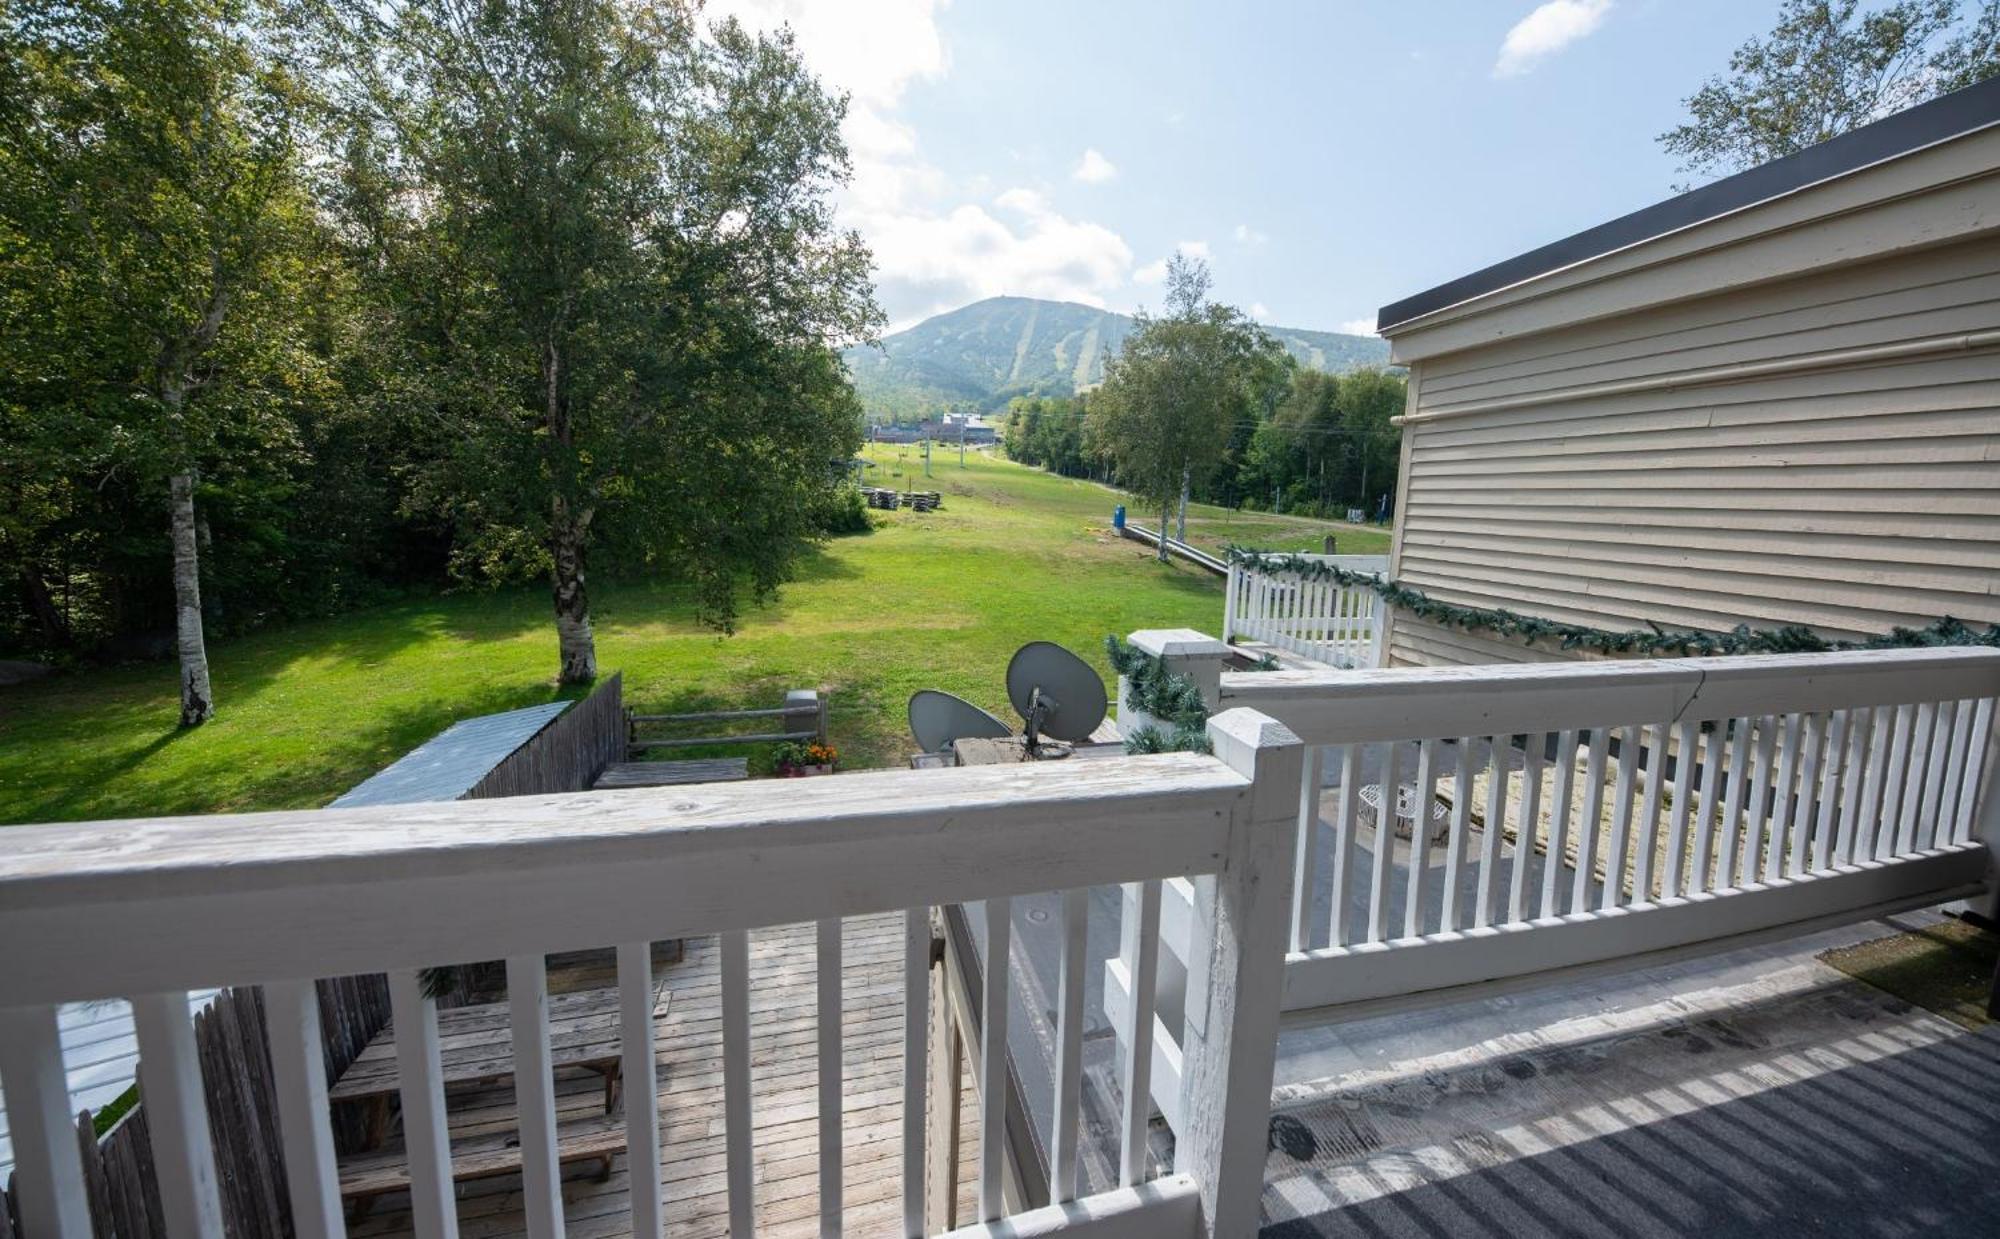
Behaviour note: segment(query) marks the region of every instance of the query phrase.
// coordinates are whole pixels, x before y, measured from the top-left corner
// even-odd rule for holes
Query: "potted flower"
[[[775,762],[780,777],[801,777],[814,774],[827,774],[833,772],[838,759],[838,751],[830,744],[814,741],[793,741],[780,744],[775,749]]]

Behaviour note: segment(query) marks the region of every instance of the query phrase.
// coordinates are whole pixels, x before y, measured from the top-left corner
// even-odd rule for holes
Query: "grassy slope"
[[[644,581],[598,585],[595,600],[601,666],[624,669],[628,702],[665,710],[776,704],[785,688],[821,684],[832,690],[834,736],[849,766],[897,764],[908,749],[902,708],[910,692],[929,685],[958,692],[1008,718],[1002,676],[1012,651],[1030,638],[1055,639],[1103,666],[1102,636],[1142,627],[1189,626],[1217,632],[1223,611],[1220,582],[1188,566],[1152,564],[1145,550],[1108,533],[1115,493],[970,453],[966,469],[940,455],[927,482],[913,450],[883,445],[872,482],[946,492],[945,511],[884,513],[874,534],[835,540],[768,604],[748,610],[736,635],[724,639],[693,625],[681,590]],[[221,642],[211,652],[221,714],[189,734],[174,728],[174,671],[165,663],[95,670],[10,689],[0,699],[0,823],[319,805],[459,718],[551,700],[555,645],[546,594],[536,589],[438,596]],[[1211,547],[1232,540],[1291,549],[1316,549],[1327,525],[1204,509],[1192,514],[1190,538]],[[1343,552],[1370,553],[1387,548],[1383,533],[1338,527]]]

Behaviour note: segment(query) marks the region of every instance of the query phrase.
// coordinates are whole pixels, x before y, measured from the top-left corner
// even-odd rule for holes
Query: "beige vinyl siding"
[[[1502,341],[1420,360],[1396,571],[1403,582],[1445,599],[1602,627],[1809,624],[1841,637],[1952,617],[2000,623],[2000,350],[1990,346],[1675,388],[1672,376],[1722,367],[2000,329],[2000,239],[1989,237]],[[1448,663],[1557,656],[1398,618],[1391,633],[1393,662]],[[1648,389],[1505,408],[1428,421],[1420,416],[1493,400],[1650,379]]]

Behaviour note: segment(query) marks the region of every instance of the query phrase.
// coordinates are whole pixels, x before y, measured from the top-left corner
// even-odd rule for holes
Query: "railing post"
[[[1388,613],[1387,602],[1379,595],[1373,595],[1371,613],[1371,641],[1368,668],[1381,668],[1385,666]]]
[[[1184,629],[1134,630],[1126,640],[1132,647],[1163,661],[1171,673],[1191,678],[1201,691],[1205,705],[1213,711],[1220,703],[1220,679],[1223,662],[1230,652],[1229,646],[1199,631]],[[1121,675],[1118,692],[1118,727],[1121,734],[1128,736],[1138,727],[1153,722],[1152,718],[1129,704],[1129,682]]]
[[[788,732],[812,732],[818,742],[824,743],[826,739],[824,706],[819,693],[812,689],[787,690],[783,706],[784,713],[781,717],[781,730]]]
[[[1186,1118],[1176,1149],[1176,1169],[1199,1183],[1207,1236],[1229,1237],[1253,1234],[1257,1228],[1281,1002],[1292,876],[1291,840],[1304,752],[1300,739],[1282,724],[1254,710],[1236,708],[1210,719],[1207,731],[1217,757],[1252,783],[1232,819],[1226,853],[1219,872],[1196,879],[1187,988],[1182,1107]]]

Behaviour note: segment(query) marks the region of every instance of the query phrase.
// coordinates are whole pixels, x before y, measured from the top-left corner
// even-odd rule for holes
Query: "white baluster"
[[[203,1083],[187,993],[178,991],[134,997],[132,1005],[140,1052],[139,1080],[146,1107],[156,1174],[168,1233],[174,1239],[223,1236],[222,1215]]]
[[[843,1082],[842,919],[825,917],[816,926],[816,1002],[819,1183],[821,1231],[823,1239],[833,1239],[841,1234],[843,1213]]]
[[[724,1061],[724,1103],[727,1186],[731,1237],[747,1239],[755,1230],[754,1159],[748,975],[748,932],[734,929],[717,935],[721,968],[721,1003]]]
[[[56,1008],[50,1004],[30,1007],[0,1009],[0,1089],[4,1095],[15,1164],[15,1190],[23,1236],[91,1236],[92,1226],[76,1136],[69,1105]]]
[[[1150,1119],[1152,1111],[1151,1074],[1156,996],[1161,884],[1156,880],[1125,885],[1121,924],[1121,958],[1126,965],[1129,994],[1123,1086],[1125,1110],[1120,1147],[1120,1186],[1130,1187],[1145,1180]]]
[[[1431,807],[1434,802],[1436,739],[1425,739],[1420,743],[1417,768],[1411,801],[1412,813],[1405,906],[1404,937],[1415,937],[1422,934],[1424,881],[1429,867],[1429,853]],[[1393,814],[1400,795],[1392,789],[1385,789],[1385,802]]]
[[[318,989],[311,979],[269,983],[263,987],[269,1047],[277,1099],[278,1122],[294,1231],[296,1239],[340,1239],[346,1232],[329,1111]]]
[[[616,951],[620,1007],[621,1076],[628,1144],[627,1156],[633,1239],[661,1239],[665,1228],[662,1201],[662,1158],[657,1083],[651,943],[643,941],[621,944]]]
[[[999,897],[984,901],[986,948],[982,998],[980,1103],[981,1117],[981,1171],[979,1189],[979,1205],[982,1221],[998,1221],[1004,1212],[1003,1192],[1007,1097],[1007,1062],[1008,988],[1011,952],[1011,898]],[[1153,882],[1154,917],[1152,940],[1157,943],[1158,884]],[[1149,1003],[1145,1022],[1150,1033],[1151,1012]]]
[[[435,1002],[424,992],[420,975],[414,970],[397,970],[388,974],[399,1078],[405,1148],[411,1180],[410,1193],[413,1228],[427,1239],[456,1239],[457,1221]]]
[[[557,1239],[563,1232],[563,1208],[556,1134],[551,1050],[547,1019],[548,1000],[545,962],[540,954],[509,957],[506,962],[516,1104],[518,1114],[524,1200],[524,1220],[530,1239]]]
[[[1085,999],[1086,943],[1089,891],[1083,888],[1064,892],[1062,899],[1063,954],[1060,962],[1055,1099],[1051,1140],[1051,1195],[1055,1204],[1074,1200],[1077,1194],[1077,1167],[1080,1130],[1080,1105],[1082,1038]]]
[[[904,972],[904,1060],[902,1145],[903,1205],[903,1228],[905,1239],[923,1239],[925,1231],[924,1210],[926,1059],[929,1010],[929,975],[932,939],[928,908],[912,908],[905,915]]]

